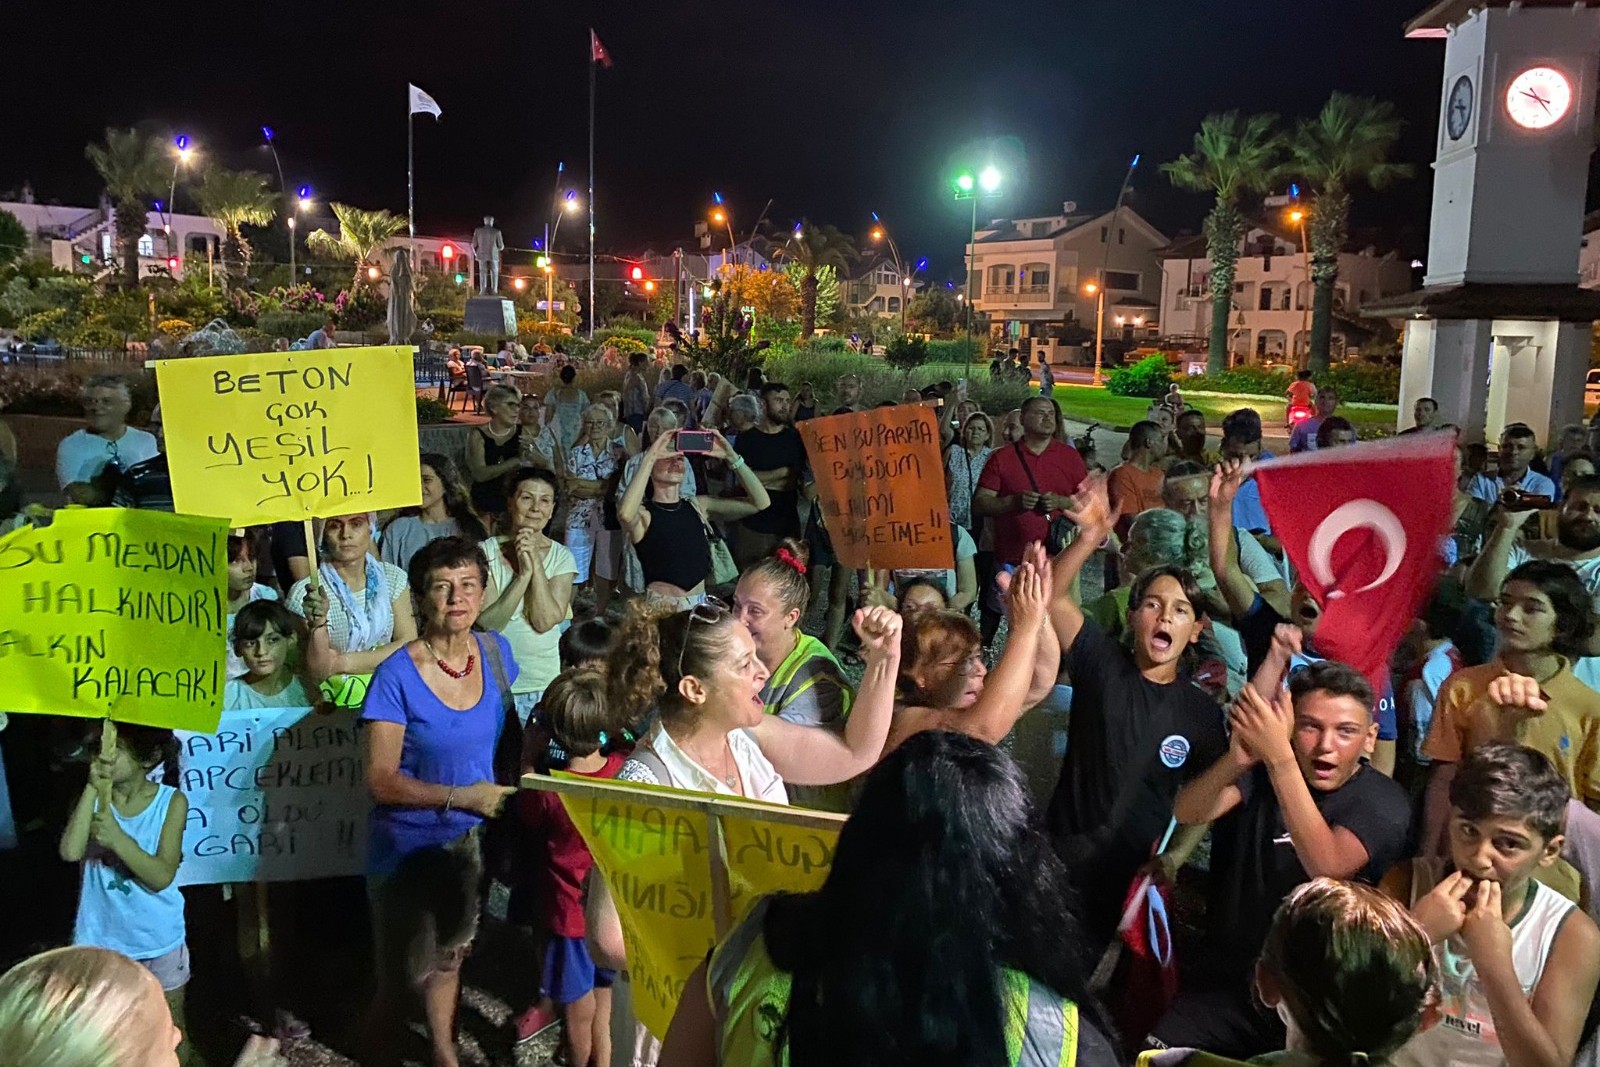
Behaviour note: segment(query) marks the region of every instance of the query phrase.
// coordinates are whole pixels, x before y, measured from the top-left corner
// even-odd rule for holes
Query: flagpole
[[[591,50],[589,89],[589,155],[588,178],[589,254],[589,305],[590,317],[588,337],[592,340],[594,335],[596,314],[595,249],[595,184],[594,180],[595,158],[595,108],[597,59],[594,53],[595,32],[591,29]]]
[[[414,270],[416,265],[415,246],[414,189],[414,114],[408,99],[408,222],[409,252]]]

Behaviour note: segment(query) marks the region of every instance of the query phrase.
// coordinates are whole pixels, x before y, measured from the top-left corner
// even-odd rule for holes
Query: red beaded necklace
[[[476,658],[474,654],[469,653],[464,667],[458,671],[450,667],[433,649],[430,641],[424,641],[425,647],[434,658],[439,669],[449,677],[458,680],[466,677],[471,674],[475,666]]]

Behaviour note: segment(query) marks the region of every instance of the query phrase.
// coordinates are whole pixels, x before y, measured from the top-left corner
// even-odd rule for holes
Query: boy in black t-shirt
[[[1195,606],[1200,594],[1192,575],[1178,567],[1157,567],[1138,577],[1129,600],[1127,646],[1107,636],[1073,601],[1067,591],[1090,554],[1107,538],[1113,519],[1103,474],[1086,481],[1068,514],[1078,525],[1078,538],[1055,560],[1051,619],[1063,648],[1073,688],[1068,744],[1059,785],[1048,808],[1047,827],[1074,878],[1090,948],[1098,953],[1112,939],[1129,886],[1167,828],[1179,787],[1227,750],[1221,709],[1183,674],[1180,662],[1185,651],[1198,640],[1205,621]]]
[[[1295,674],[1286,693],[1280,682],[1301,642],[1298,628],[1281,624],[1260,672],[1241,692],[1231,712],[1232,738],[1226,754],[1178,794],[1174,814],[1184,825],[1214,822],[1206,945],[1183,975],[1178,998],[1147,1039],[1152,1047],[1200,1047],[1216,1055],[1242,1059],[1283,1046],[1283,1023],[1256,1005],[1252,984],[1255,963],[1278,905],[1297,886],[1317,877],[1358,880],[1375,885],[1386,869],[1409,852],[1410,805],[1403,788],[1365,764],[1377,740],[1373,689],[1360,671],[1335,661],[1316,661]]]

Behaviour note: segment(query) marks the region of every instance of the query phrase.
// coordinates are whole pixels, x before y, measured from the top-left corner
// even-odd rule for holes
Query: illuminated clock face
[[[1513,121],[1527,129],[1542,129],[1552,126],[1564,117],[1572,102],[1572,92],[1569,80],[1562,72],[1549,67],[1535,67],[1522,72],[1513,79],[1506,92],[1506,108]]]

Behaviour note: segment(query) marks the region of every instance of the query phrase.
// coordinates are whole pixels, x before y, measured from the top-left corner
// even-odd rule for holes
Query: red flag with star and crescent
[[[1453,526],[1455,435],[1436,431],[1393,440],[1316,451],[1260,464],[1253,469],[1267,516],[1305,588],[1322,610],[1315,637],[1317,653],[1357,667],[1381,690],[1388,677],[1390,657],[1429,596],[1443,565],[1441,543]]]
[[[591,58],[593,62],[607,69],[612,68],[613,62],[608,51],[591,27],[590,31],[591,45]]]

